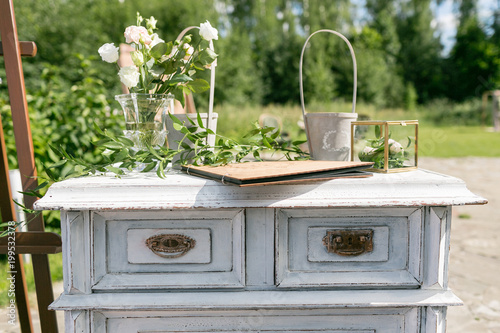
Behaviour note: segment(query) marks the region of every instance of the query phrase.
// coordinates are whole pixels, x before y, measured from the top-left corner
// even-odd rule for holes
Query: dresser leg
[[[91,333],[90,326],[90,316],[88,311],[65,311],[65,333]]]
[[[422,323],[422,333],[446,333],[446,315],[447,307],[426,307],[422,313],[423,317]]]

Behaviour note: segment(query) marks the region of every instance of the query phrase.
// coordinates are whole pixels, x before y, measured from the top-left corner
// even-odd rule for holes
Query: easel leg
[[[49,266],[48,257],[46,254],[33,254],[32,257],[33,267],[36,289],[40,319],[42,333],[57,333],[58,329],[56,315],[55,311],[48,310],[48,306],[53,302],[53,290]]]
[[[17,310],[18,308],[19,321],[21,328],[22,333],[33,333],[33,328],[31,315],[29,307],[28,294],[25,275],[22,255],[17,254],[15,261],[15,291]]]

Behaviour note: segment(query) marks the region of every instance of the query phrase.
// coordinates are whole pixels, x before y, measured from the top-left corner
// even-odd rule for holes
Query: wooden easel
[[[36,45],[32,42],[19,42],[12,0],[0,0],[0,28],[1,36],[0,53],[4,58],[11,108],[18,161],[24,192],[32,191],[38,186],[34,155],[22,67],[21,56],[36,56]],[[42,333],[57,333],[58,329],[55,311],[48,311],[48,307],[53,301],[53,291],[47,254],[61,252],[61,240],[58,234],[45,232],[43,220],[41,214],[35,215],[27,214],[26,218],[29,223],[27,232],[16,232],[15,251],[15,268],[10,270],[15,274],[15,293],[20,325],[23,333],[32,333],[33,329],[21,254],[31,254]],[[3,221],[15,221],[15,208],[11,197],[7,158],[3,130],[0,119],[0,206]],[[8,238],[3,236],[0,240],[0,253],[8,253]],[[37,198],[25,195],[24,201],[25,207],[32,208]]]

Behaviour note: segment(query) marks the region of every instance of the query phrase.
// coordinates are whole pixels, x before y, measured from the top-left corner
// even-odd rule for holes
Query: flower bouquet
[[[132,46],[133,50],[130,54],[132,65],[119,68],[118,75],[122,84],[128,89],[130,93],[116,96],[124,111],[126,125],[125,136],[134,142],[137,149],[146,149],[151,146],[160,146],[164,144],[167,133],[166,124],[169,113],[173,113],[174,99],[179,100],[184,106],[184,98],[185,94],[204,92],[210,88],[210,84],[206,80],[196,77],[197,73],[206,69],[210,69],[218,55],[213,50],[212,40],[218,40],[218,31],[207,21],[199,26],[200,40],[192,46],[192,35],[185,35],[179,40],[166,42],[155,33],[157,21],[153,16],[145,20],[138,12],[137,17],[137,25],[127,27],[124,32],[125,42]],[[110,63],[117,63],[120,57],[119,48],[112,43],[106,43],[100,47],[98,51],[103,61]],[[145,21],[145,26],[140,25]]]

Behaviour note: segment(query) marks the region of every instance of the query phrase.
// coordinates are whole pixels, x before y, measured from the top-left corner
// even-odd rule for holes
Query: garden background
[[[494,9],[490,19],[479,19],[476,0],[453,0],[458,25],[455,40],[446,53],[435,23],[435,6],[444,1],[434,0],[369,0],[352,2],[347,0],[97,0],[14,0],[19,40],[35,41],[39,50],[36,57],[23,59],[23,64],[33,138],[39,173],[43,176],[43,168],[60,160],[48,147],[48,143],[65,148],[70,154],[83,157],[91,162],[99,160],[99,154],[93,149],[92,142],[96,136],[92,128],[94,121],[102,128],[120,132],[125,126],[114,95],[121,93],[116,67],[100,60],[97,50],[104,43],[112,42],[116,45],[124,41],[123,32],[126,26],[135,24],[138,10],[144,17],[154,16],[158,21],[158,33],[164,40],[172,40],[185,28],[208,20],[219,29],[219,39],[215,44],[218,60],[215,91],[215,111],[219,113],[218,133],[239,139],[264,112],[282,118],[284,136],[305,138],[305,134],[297,124],[301,117],[298,74],[300,52],[307,35],[319,29],[326,28],[340,31],[352,42],[358,62],[358,112],[361,117],[382,120],[415,119],[420,120],[419,155],[429,157],[462,157],[469,156],[500,157],[500,134],[491,131],[491,102],[482,108],[482,93],[500,88],[500,6]],[[339,38],[327,34],[315,36],[306,54],[304,84],[307,111],[349,112],[352,93],[352,63],[348,48]],[[6,137],[10,169],[16,169],[17,163],[4,64],[0,57],[0,113]],[[61,258],[57,255],[50,257],[54,280],[61,279]],[[45,216],[49,230],[59,230],[58,212]],[[198,110],[203,111],[208,103],[208,95],[195,95]],[[0,290],[7,281],[3,276],[0,280]],[[0,307],[8,300],[0,297]]]

